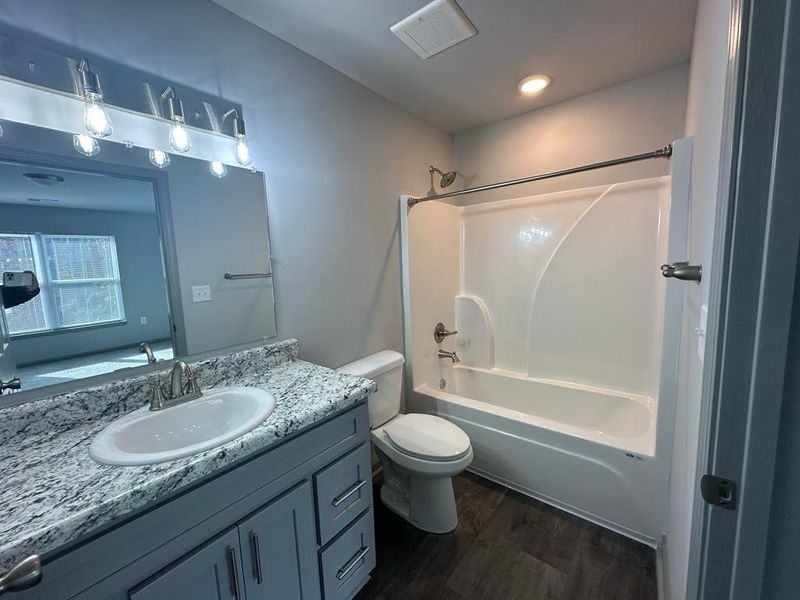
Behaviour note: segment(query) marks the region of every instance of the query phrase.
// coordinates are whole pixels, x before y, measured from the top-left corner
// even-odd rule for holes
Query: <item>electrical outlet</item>
[[[141,318],[140,316],[140,325],[147,325],[148,321],[148,319],[146,316],[142,316]]]
[[[211,293],[209,285],[204,285],[200,286],[192,286],[192,294],[193,302],[196,303],[207,302],[211,301]]]

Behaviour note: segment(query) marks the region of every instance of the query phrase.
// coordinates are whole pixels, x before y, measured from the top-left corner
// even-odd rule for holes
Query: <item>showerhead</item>
[[[437,168],[431,165],[429,169],[430,174],[437,173],[441,176],[440,187],[445,188],[451,185],[454,181],[456,177],[456,172],[454,171],[444,172]]]

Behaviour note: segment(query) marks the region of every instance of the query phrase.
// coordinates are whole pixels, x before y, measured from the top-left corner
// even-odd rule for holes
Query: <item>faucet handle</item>
[[[150,410],[162,410],[166,397],[164,391],[157,375],[150,378],[151,389]]]
[[[434,329],[434,338],[437,343],[442,343],[446,337],[457,334],[457,331],[448,331],[443,323],[439,322]]]
[[[189,369],[188,371],[187,380],[186,392],[194,394],[198,397],[202,396],[202,392],[194,372]]]

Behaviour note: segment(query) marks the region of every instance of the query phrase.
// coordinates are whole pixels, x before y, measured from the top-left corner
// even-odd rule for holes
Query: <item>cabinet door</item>
[[[131,600],[174,600],[180,598],[196,600],[243,600],[241,585],[242,573],[239,558],[239,540],[236,528],[232,528],[170,566],[133,590],[130,595]]]
[[[239,533],[243,555],[244,585],[248,600],[319,600],[321,595],[316,550],[313,503],[310,483],[304,482],[268,504],[239,524]]]

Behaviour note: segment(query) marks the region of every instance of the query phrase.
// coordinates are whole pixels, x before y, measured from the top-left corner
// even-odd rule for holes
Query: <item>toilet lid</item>
[[[399,450],[409,455],[429,460],[454,460],[462,457],[470,451],[470,441],[465,432],[451,422],[437,416],[422,414],[408,414],[399,416],[387,425],[384,429],[386,435],[391,443]]]

